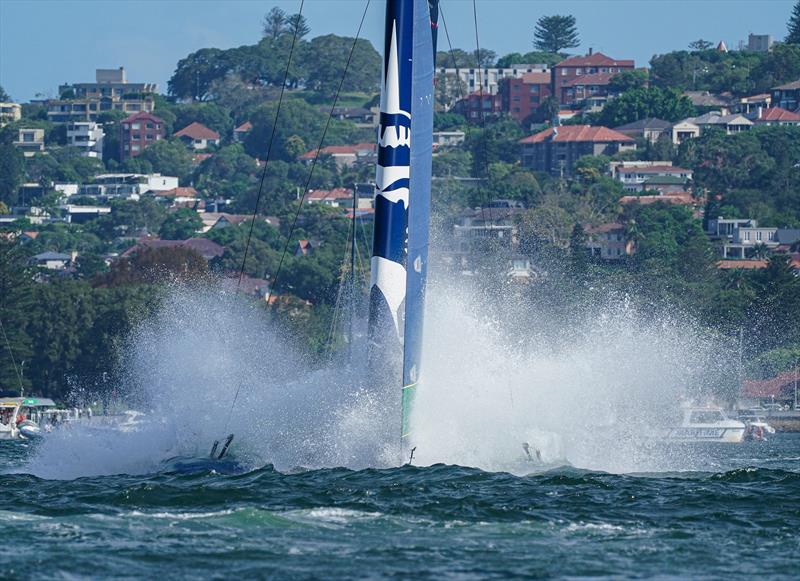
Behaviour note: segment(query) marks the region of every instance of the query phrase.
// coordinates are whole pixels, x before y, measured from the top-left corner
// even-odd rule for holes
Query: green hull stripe
[[[401,433],[401,437],[404,438],[410,435],[410,418],[416,391],[415,392],[416,383],[414,383],[403,387],[402,398],[402,412]]]

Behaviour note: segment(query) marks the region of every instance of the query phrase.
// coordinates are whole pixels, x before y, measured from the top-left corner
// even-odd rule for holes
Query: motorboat
[[[746,431],[745,436],[747,440],[761,441],[765,441],[767,436],[776,433],[775,428],[770,425],[763,417],[758,414],[758,410],[742,410],[739,412],[738,419],[746,424]]]
[[[747,425],[741,421],[729,418],[720,407],[688,407],[683,409],[683,419],[680,426],[668,428],[666,435],[667,440],[675,442],[703,442],[740,443],[745,439]]]
[[[55,407],[55,403],[50,398],[24,397],[0,398],[0,439],[33,439],[42,435],[42,430],[39,423],[43,411],[49,408]]]

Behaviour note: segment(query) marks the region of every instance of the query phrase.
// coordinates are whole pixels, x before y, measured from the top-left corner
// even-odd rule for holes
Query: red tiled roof
[[[306,201],[321,201],[324,199],[349,199],[353,197],[353,190],[346,188],[335,188],[331,190],[309,190],[305,197]]]
[[[523,144],[544,142],[549,140],[555,142],[617,142],[632,143],[636,140],[628,136],[608,128],[600,126],[578,125],[568,125],[555,128],[550,128],[518,141]]]
[[[532,72],[523,74],[521,78],[524,83],[529,84],[550,84],[551,80],[551,72]]]
[[[615,60],[599,52],[597,52],[590,55],[570,57],[556,64],[555,67],[562,67],[567,66],[571,67],[594,66],[625,66],[634,67],[634,60]]]
[[[198,122],[193,122],[174,134],[177,137],[183,137],[185,136],[194,139],[219,140],[220,136],[219,133]]]
[[[605,85],[609,84],[611,78],[619,73],[593,73],[595,74],[580,75],[567,81],[560,86],[565,87],[569,87],[579,85]]]
[[[620,198],[619,203],[623,205],[632,204],[638,204],[647,205],[657,203],[664,203],[678,205],[694,205],[696,201],[691,194],[684,192],[659,195],[654,195],[636,196],[628,195]]]
[[[800,122],[800,115],[789,111],[779,107],[772,107],[774,108],[763,109],[760,116],[757,121],[767,122],[769,121],[792,122]]]
[[[128,117],[122,120],[120,123],[130,123],[141,120],[148,120],[152,121],[156,123],[164,123],[163,119],[160,118],[150,113],[144,112],[139,112]]]
[[[741,394],[746,397],[781,397],[794,383],[796,374],[800,370],[789,370],[767,380],[742,380]]]
[[[246,121],[234,129],[235,132],[241,132],[245,133],[251,131],[253,126],[251,122],[250,121]]]
[[[757,260],[755,259],[751,260],[746,259],[742,260],[721,260],[717,262],[717,268],[722,269],[759,269],[766,268],[768,264],[768,260]]]
[[[196,189],[192,187],[177,187],[172,189],[163,191],[158,191],[153,195],[160,197],[173,197],[196,198],[198,193]]]

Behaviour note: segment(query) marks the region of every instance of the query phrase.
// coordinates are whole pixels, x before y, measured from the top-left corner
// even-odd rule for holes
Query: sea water
[[[621,576],[715,577],[744,574],[795,577],[800,546],[800,437],[779,433],[765,443],[669,447],[652,440],[652,428],[673,422],[683,400],[709,397],[703,384],[720,345],[680,316],[648,316],[625,298],[587,310],[582,327],[559,339],[523,304],[506,303],[494,310],[489,300],[443,286],[431,288],[425,348],[425,385],[418,395],[413,421],[415,465],[402,467],[396,440],[382,441],[386,402],[360,382],[351,364],[310,369],[295,341],[250,303],[214,288],[175,288],[155,317],[143,322],[129,338],[119,376],[126,404],[146,414],[125,430],[80,426],[56,430],[38,442],[0,442],[0,522],[5,546],[0,555],[0,578],[195,577],[357,578],[394,576],[467,578]],[[235,432],[230,464],[176,463],[175,458],[206,457],[213,440]],[[542,466],[525,463],[523,441],[542,455]]]

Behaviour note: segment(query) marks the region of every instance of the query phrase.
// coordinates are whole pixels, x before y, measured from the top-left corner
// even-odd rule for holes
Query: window
[[[761,231],[757,231],[756,236],[757,241],[761,241],[762,239],[762,233]]]
[[[576,75],[582,75],[583,73],[583,69],[579,67],[579,68],[576,69]]]
[[[140,147],[138,144],[135,144],[131,145],[131,151],[139,151]]]
[[[561,68],[561,76],[565,76],[567,75],[567,71],[564,67],[562,70]]]
[[[33,142],[34,140],[34,134],[31,132],[25,132],[27,133],[23,133],[23,142]]]
[[[140,123],[133,123],[131,127],[131,129],[135,130],[139,130],[140,128]]]
[[[147,141],[151,141],[154,139],[154,135],[150,133],[149,133],[145,135]]]
[[[155,129],[155,125],[151,124],[153,123],[148,123],[147,126],[148,129]]]

